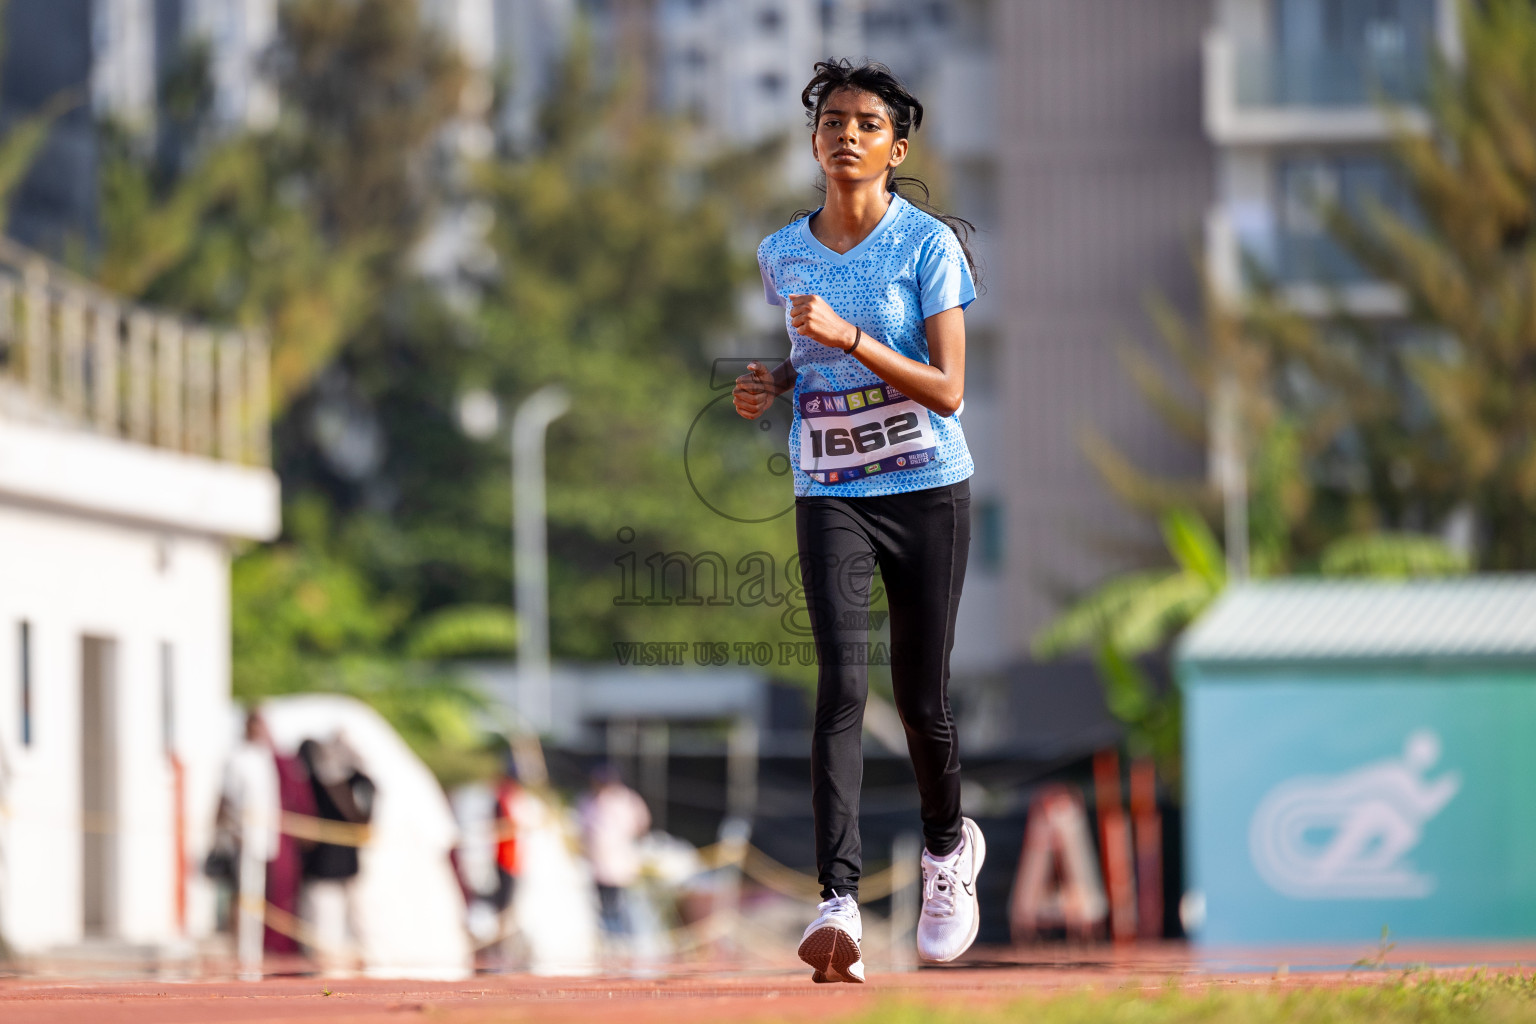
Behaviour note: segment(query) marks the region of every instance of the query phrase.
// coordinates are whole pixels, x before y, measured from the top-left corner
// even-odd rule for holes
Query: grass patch
[[[847,1019],[847,1024],[1368,1024],[1465,1024],[1524,1024],[1536,1020],[1536,974],[1484,974],[1447,980],[1424,972],[1409,971],[1386,983],[1309,988],[1292,985],[1236,988],[1225,986],[1190,990],[1171,987],[1153,992],[1104,991],[1043,994],[1000,1005],[978,1004],[969,993],[953,1008],[915,999],[894,1000],[870,1012]]]

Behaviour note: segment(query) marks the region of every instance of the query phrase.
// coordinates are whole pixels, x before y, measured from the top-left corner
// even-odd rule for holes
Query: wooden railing
[[[244,464],[264,466],[270,463],[269,347],[259,332],[207,326],[127,301],[12,242],[0,238],[0,415],[59,423],[157,447]]]

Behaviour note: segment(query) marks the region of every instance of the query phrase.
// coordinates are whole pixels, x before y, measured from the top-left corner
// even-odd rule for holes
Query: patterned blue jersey
[[[960,243],[948,226],[895,194],[876,228],[847,254],[836,253],[813,237],[807,216],[763,239],[757,254],[768,303],[784,307],[796,378],[789,443],[795,494],[863,497],[900,493],[953,484],[972,476],[974,466],[959,420],[960,412],[944,418],[892,390],[853,356],[800,335],[788,322],[789,295],[815,294],[824,299],[840,317],[864,330],[863,345],[883,343],[915,361],[929,362],[925,318],[956,306],[966,308],[975,298],[974,283]]]

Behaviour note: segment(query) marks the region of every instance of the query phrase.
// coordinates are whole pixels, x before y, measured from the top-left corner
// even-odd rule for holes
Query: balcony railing
[[[242,464],[264,466],[270,463],[268,345],[257,332],[208,326],[137,305],[101,289],[16,244],[0,239],[0,415],[56,423],[161,448]]]
[[[1235,63],[1237,106],[1241,109],[1297,107],[1334,108],[1372,106],[1379,100],[1408,104],[1422,103],[1431,77],[1429,51],[1359,49],[1286,53],[1263,47],[1240,48]]]

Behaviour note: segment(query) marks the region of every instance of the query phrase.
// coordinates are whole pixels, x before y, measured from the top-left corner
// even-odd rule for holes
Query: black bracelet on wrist
[[[846,353],[851,355],[858,347],[862,339],[862,329],[855,325],[856,333],[855,343],[846,350]]]

